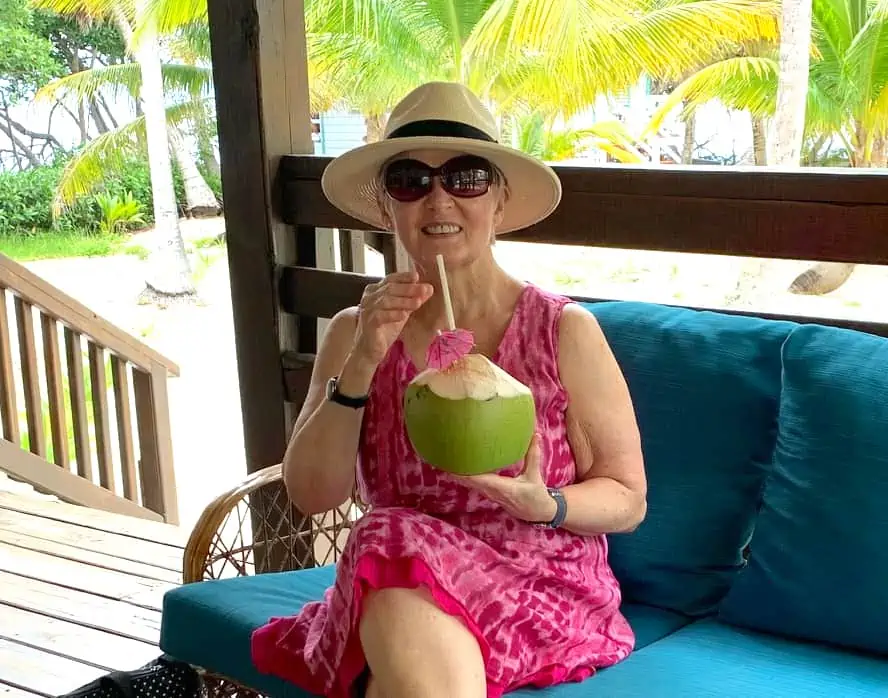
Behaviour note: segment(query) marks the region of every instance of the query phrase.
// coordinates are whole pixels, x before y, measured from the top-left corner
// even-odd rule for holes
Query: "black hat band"
[[[388,135],[386,139],[392,139],[410,137],[450,137],[480,140],[496,143],[496,140],[480,129],[464,123],[446,120],[429,119],[412,122],[398,128]]]

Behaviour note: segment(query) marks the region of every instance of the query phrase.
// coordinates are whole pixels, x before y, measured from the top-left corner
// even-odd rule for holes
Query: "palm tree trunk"
[[[168,127],[170,146],[182,175],[188,214],[195,217],[212,217],[218,215],[220,208],[215,195],[201,174],[192,155],[188,151],[180,134],[173,128]]]
[[[772,151],[767,159],[768,163],[782,167],[800,167],[806,115],[806,104],[809,79],[809,58],[812,24],[812,0],[782,0],[777,98],[773,127]],[[738,284],[738,295],[745,297],[750,305],[758,305],[770,291],[765,287],[764,280],[773,266],[773,260],[756,258],[745,261]]]
[[[809,79],[809,60],[812,26],[812,0],[783,0],[779,60],[779,67],[773,159],[775,165],[799,167],[804,134],[807,95]]]
[[[191,271],[180,229],[168,140],[159,46],[156,35],[152,32],[146,32],[133,54],[140,66],[142,79],[141,104],[145,117],[146,139],[153,196],[155,249],[151,253],[149,278],[146,282],[149,289],[162,296],[175,296],[193,294],[195,290],[191,280]],[[136,0],[137,16],[144,15],[147,0]]]
[[[812,21],[812,0],[783,0],[777,102],[775,120],[775,138],[772,162],[777,165],[799,167],[803,142],[807,94],[809,79],[809,63]],[[791,293],[818,295],[828,293],[840,287],[851,275],[855,265],[822,262],[814,265],[795,278],[788,288]]]
[[[685,120],[685,129],[682,154],[682,163],[688,165],[693,164],[693,156],[695,148],[696,122],[696,116],[695,112],[691,112]]]
[[[763,119],[755,117],[752,121],[753,147],[754,166],[767,166],[767,140],[766,127]]]
[[[366,130],[365,143],[372,143],[381,140],[383,134],[384,128],[383,116],[379,114],[371,114],[364,117]]]
[[[888,164],[888,138],[881,136],[876,138],[873,147],[873,151],[870,163],[870,167],[885,168]]]

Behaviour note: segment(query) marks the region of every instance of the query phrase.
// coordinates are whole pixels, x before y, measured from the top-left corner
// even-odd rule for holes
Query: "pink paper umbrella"
[[[473,335],[470,331],[462,329],[456,329],[440,332],[434,337],[427,351],[426,362],[428,367],[443,370],[471,351],[475,344]]]
[[[448,327],[447,331],[439,331],[432,341],[427,352],[426,361],[428,367],[443,370],[468,353],[474,346],[474,336],[470,331],[456,328],[453,310],[450,297],[448,281],[444,263],[443,256],[439,254],[435,256],[441,283]]]

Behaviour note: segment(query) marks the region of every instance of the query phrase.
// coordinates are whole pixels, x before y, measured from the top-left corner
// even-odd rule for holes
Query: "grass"
[[[38,235],[25,234],[0,237],[0,252],[14,260],[20,262],[72,257],[88,257],[107,256],[121,252],[126,239],[122,236],[88,236],[83,234],[42,231]]]
[[[148,249],[139,244],[128,243],[128,235],[88,235],[83,233],[69,232],[41,231],[35,234],[26,233],[0,236],[0,252],[18,262],[28,262],[49,259],[80,257],[99,257],[120,254],[129,254],[146,260],[150,253]],[[225,248],[225,241],[211,236],[194,240],[190,244],[191,252],[205,250],[217,251]]]

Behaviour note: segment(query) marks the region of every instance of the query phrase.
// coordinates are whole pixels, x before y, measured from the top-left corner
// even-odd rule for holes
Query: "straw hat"
[[[453,150],[486,158],[503,172],[509,185],[510,196],[505,208],[503,219],[495,232],[505,233],[526,227],[545,218],[557,207],[561,197],[561,182],[552,169],[533,157],[498,143],[499,133],[495,119],[478,97],[461,84],[448,82],[429,82],[413,90],[395,106],[386,125],[382,140],[347,151],[330,162],[322,177],[322,188],[329,201],[344,212],[378,229],[385,229],[385,224],[378,206],[377,192],[379,171],[383,164],[396,155],[406,151],[429,148]]]

